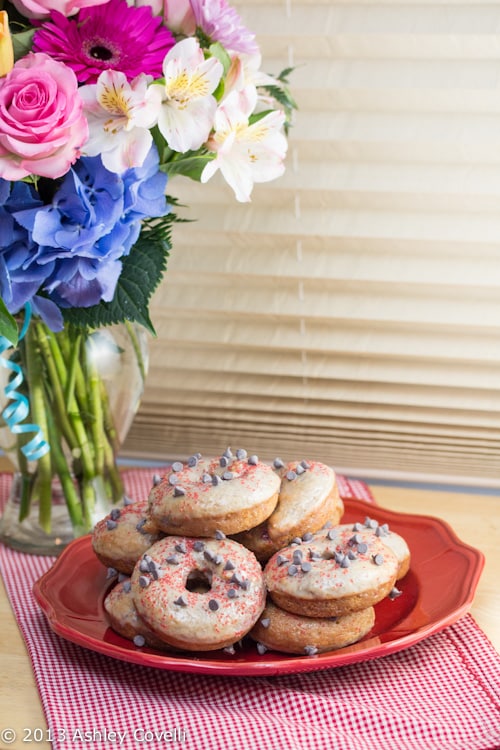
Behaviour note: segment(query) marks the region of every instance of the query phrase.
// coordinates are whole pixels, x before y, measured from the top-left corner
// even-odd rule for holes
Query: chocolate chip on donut
[[[368,516],[358,523],[338,525],[345,508],[338,492],[335,471],[322,463],[305,459],[287,462],[277,457],[271,466],[243,449],[228,449],[210,461],[197,452],[184,461],[174,461],[162,476],[154,475],[148,501],[134,502],[127,498],[121,507],[114,508],[95,528],[91,540],[96,555],[108,568],[108,581],[115,584],[103,602],[110,625],[137,646],[188,652],[221,650],[231,656],[246,635],[254,639],[259,655],[271,650],[311,657],[357,642],[371,631],[375,616],[374,605],[386,596],[392,601],[402,595],[395,583],[407,572],[411,556],[405,540],[384,524]]]
[[[411,556],[409,547],[405,539],[400,535],[391,530],[387,523],[379,524],[374,518],[366,517],[363,524],[359,522],[352,527],[356,530],[368,531],[374,534],[385,545],[394,553],[398,561],[398,569],[396,578],[399,580],[405,576],[410,567]]]
[[[116,584],[106,596],[103,603],[104,609],[111,626],[114,630],[125,638],[133,641],[135,645],[142,646],[146,645],[155,649],[172,650],[169,646],[157,636],[138,614],[132,596],[130,579],[126,578]]]
[[[137,564],[131,578],[132,591],[135,605],[140,615],[157,636],[172,646],[190,651],[206,651],[225,648],[240,640],[253,626],[264,608],[266,595],[262,569],[252,552],[230,539],[204,539],[202,543],[194,538],[169,536],[162,539],[148,550],[146,565]],[[179,544],[186,550],[172,559]],[[152,574],[153,565],[157,575]]]
[[[290,545],[273,556],[265,566],[264,575],[267,588],[272,599],[276,605],[290,612],[311,617],[323,617],[338,616],[364,609],[375,604],[389,594],[395,584],[398,567],[397,557],[377,536],[367,529],[353,535],[352,526],[320,530],[314,534],[312,539],[303,545],[307,548],[309,566],[305,570],[294,562],[294,546]]]
[[[375,622],[375,612],[373,607],[338,617],[314,618],[291,613],[276,606],[272,601],[268,601],[262,616],[250,632],[250,637],[259,644],[263,644],[266,648],[281,652],[309,656],[342,648],[358,641],[370,632]]]
[[[259,461],[257,457],[237,458],[228,449],[222,457],[211,460],[198,459],[195,465],[170,466],[161,481],[153,486],[149,498],[149,510],[151,518],[164,533],[199,537],[212,536],[217,530],[227,534],[234,534],[258,525],[270,515],[276,506],[280,484],[280,479],[269,465]]]
[[[273,461],[273,467],[281,480],[278,502],[272,514],[261,524],[234,537],[238,541],[251,549],[260,561],[264,563],[277,551],[295,538],[301,539],[305,534],[317,531],[328,521],[338,523],[342,517],[344,506],[338,492],[336,476],[332,468],[322,463],[306,460],[285,463],[278,458]]]
[[[140,557],[152,544],[164,535],[151,521],[148,514],[148,503],[146,499],[133,502],[127,502],[120,508],[113,508],[109,514],[95,525],[92,534],[92,547],[97,557],[105,565],[114,568],[122,573],[131,574],[136,562]]]

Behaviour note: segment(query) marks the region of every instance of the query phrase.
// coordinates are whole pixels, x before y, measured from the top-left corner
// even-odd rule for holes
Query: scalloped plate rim
[[[89,650],[123,661],[143,666],[184,672],[230,676],[269,676],[321,670],[382,657],[410,647],[454,623],[470,609],[485,561],[483,552],[460,540],[448,522],[434,516],[398,512],[359,500],[345,499],[346,513],[381,517],[381,522],[387,522],[395,532],[401,533],[399,526],[423,525],[439,532],[440,537],[450,543],[449,550],[459,554],[467,564],[467,570],[458,594],[456,603],[437,617],[405,634],[385,642],[369,643],[376,639],[368,636],[357,644],[346,648],[313,656],[295,656],[270,652],[263,656],[237,660],[210,659],[204,654],[202,660],[188,654],[180,656],[166,655],[151,649],[135,649],[123,639],[127,646],[122,646],[94,637],[75,625],[67,625],[61,615],[61,604],[57,590],[51,584],[63,574],[66,565],[74,565],[76,561],[89,555],[93,559],[90,534],[76,539],[65,548],[51,567],[33,584],[33,595],[44,613],[53,632],[64,639]],[[86,615],[83,610],[75,614]],[[416,566],[412,558],[412,569]],[[447,551],[443,545],[441,552]]]

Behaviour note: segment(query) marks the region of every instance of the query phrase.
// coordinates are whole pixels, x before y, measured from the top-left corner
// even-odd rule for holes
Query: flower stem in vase
[[[104,473],[108,482],[108,490],[115,503],[123,499],[124,489],[122,480],[115,461],[115,447],[117,444],[117,432],[109,410],[108,396],[104,385],[101,380],[100,385],[102,417],[104,430],[103,437],[103,453]]]
[[[76,384],[76,376],[78,360],[81,349],[81,333],[75,338],[75,342],[73,346],[70,350],[70,354],[68,364],[67,379],[64,391],[65,404],[69,405],[71,397],[75,392]]]
[[[47,414],[45,406],[44,389],[44,375],[40,357],[38,356],[39,350],[36,333],[35,326],[30,326],[26,335],[26,343],[25,347],[27,378],[29,384],[31,413],[33,418],[44,434],[48,434]],[[50,452],[38,458],[35,479],[31,494],[31,500],[37,495],[39,502],[39,523],[46,533],[50,533],[51,519],[52,484],[52,470]],[[25,511],[29,510],[28,506]]]
[[[78,458],[81,463],[83,476],[90,480],[95,474],[93,450],[90,445],[84,422],[73,391],[68,394],[65,400],[65,387],[68,381],[68,371],[58,343],[58,337],[51,332],[49,332],[42,322],[38,323],[39,340],[53,391],[54,407],[57,420],[60,424],[73,457]],[[61,335],[65,335],[64,331]]]
[[[96,473],[100,474],[104,474],[105,444],[107,439],[104,431],[103,412],[101,397],[101,378],[91,356],[86,359],[87,376],[89,387],[89,414],[91,421],[91,428],[93,440],[94,456]]]
[[[114,422],[109,405],[109,399],[107,390],[99,369],[99,345],[95,343],[93,336],[89,336],[84,345],[85,351],[81,358],[84,363],[85,371],[85,380],[89,384],[88,393],[88,411],[91,422],[95,460],[98,475],[102,477],[105,483],[106,490],[114,503],[122,500],[124,491],[122,481],[115,460],[115,454],[118,444],[118,438]]]
[[[25,518],[27,518],[30,512],[32,495],[34,482],[34,477],[26,469],[26,472],[22,470],[21,473],[20,507],[19,513],[19,517],[21,521]]]
[[[46,387],[50,389],[51,403],[55,413],[57,422],[60,427],[66,441],[70,447],[75,448],[78,444],[77,437],[70,421],[70,416],[65,404],[63,384],[66,380],[65,367],[53,335],[41,321],[31,324],[35,331],[37,348],[40,352],[47,375],[45,382]]]
[[[140,343],[138,338],[137,333],[134,327],[129,321],[125,321],[125,326],[135,354],[141,377],[143,382],[146,380],[146,367],[143,356]]]
[[[19,516],[21,520],[27,517],[30,511],[31,505],[31,496],[34,479],[33,475],[29,469],[29,462],[21,448],[24,444],[28,442],[31,436],[25,433],[21,433],[17,436],[16,449],[17,465],[19,469],[21,480],[20,497]]]
[[[59,344],[68,365],[68,384],[73,383],[72,391],[67,386],[67,393],[76,397],[76,407],[82,417],[82,423],[86,428],[93,467],[91,475],[104,482],[108,496],[116,503],[123,499],[123,484],[115,460],[115,451],[117,444],[117,437],[113,419],[110,412],[108,395],[97,364],[92,336],[75,329],[58,335]],[[67,402],[69,410],[70,404],[68,394]],[[90,484],[94,481],[89,474]]]
[[[65,456],[62,448],[56,425],[52,416],[51,408],[49,403],[47,403],[47,415],[48,437],[51,448],[51,457],[54,470],[59,478],[65,499],[72,525],[75,530],[84,530],[82,506],[78,492],[76,488]]]

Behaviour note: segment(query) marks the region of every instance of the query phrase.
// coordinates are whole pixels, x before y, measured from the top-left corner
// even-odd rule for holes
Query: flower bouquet
[[[290,114],[295,106],[288,89],[289,69],[274,77],[261,72],[261,58],[256,39],[225,0],[74,0],[15,0],[4,3],[0,12],[0,361],[6,378],[3,423],[14,444],[20,475],[20,522],[36,504],[40,529],[50,534],[55,480],[69,514],[75,535],[89,531],[95,519],[97,484],[112,503],[124,494],[116,464],[117,437],[108,395],[94,353],[106,327],[123,324],[142,377],[141,346],[136,327],[155,332],[149,313],[150,300],[166,269],[177,200],[170,193],[170,179],[178,174],[205,183],[219,170],[239,201],[249,201],[254,183],[272,180],[283,174]],[[122,346],[103,339],[108,360],[121,354]]]

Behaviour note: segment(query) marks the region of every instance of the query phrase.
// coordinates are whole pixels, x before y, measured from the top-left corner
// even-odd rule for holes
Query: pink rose
[[[83,103],[79,95],[76,76],[70,68],[42,53],[30,53],[16,63],[8,75],[0,81],[0,177],[9,180],[19,180],[31,174],[55,179],[65,174],[80,155],[80,149],[88,138],[88,124],[83,112]]]
[[[12,3],[21,14],[28,18],[35,18],[40,19],[49,17],[52,11],[57,11],[68,17],[75,14],[82,8],[101,5],[109,0],[12,0]]]

